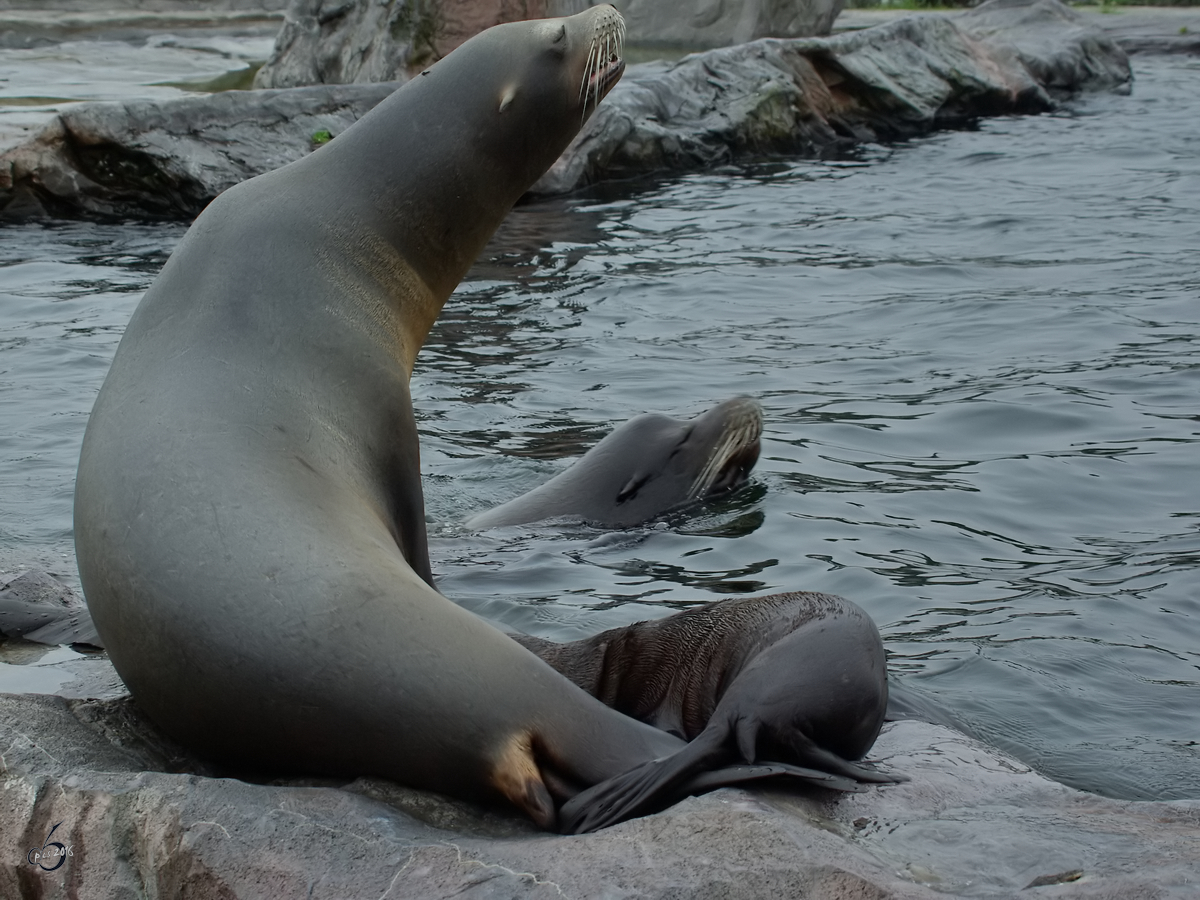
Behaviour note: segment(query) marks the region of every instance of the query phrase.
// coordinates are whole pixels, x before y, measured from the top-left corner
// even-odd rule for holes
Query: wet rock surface
[[[994,0],[964,14],[914,16],[830,38],[766,39],[689,56],[678,62],[632,66],[568,150],[535,187],[534,193],[563,193],[602,180],[664,170],[706,167],[752,153],[818,154],[839,152],[861,142],[905,137],[963,123],[979,116],[1047,110],[1063,97],[1080,91],[1122,89],[1130,79],[1127,57],[1115,43],[1057,0]],[[0,155],[0,217],[79,215],[193,217],[222,189],[313,151],[314,136],[326,132],[334,138],[393,88],[371,84],[218,94],[157,103],[93,104],[66,110],[37,138]]]
[[[1192,897],[1200,864],[1200,801],[1124,803],[1084,794],[1048,781],[1014,760],[944,727],[909,721],[888,724],[871,756],[909,775],[912,781],[847,795],[777,786],[747,791],[725,789],[589,836],[548,835],[504,814],[367,778],[346,782],[299,780],[264,782],[238,779],[194,759],[154,729],[127,698],[104,701],[0,695],[3,782],[0,786],[0,830],[9,845],[0,859],[0,895],[47,898],[169,896],[196,898],[363,897],[605,897],[848,898],[1025,897],[1081,898]]]
[[[1200,7],[1192,6],[1111,6],[1106,8],[1098,7],[1075,8],[1082,21],[1104,33],[1128,53],[1200,53]],[[836,21],[834,31],[856,30],[877,26],[914,13],[910,11],[878,9],[853,9],[843,11]]]
[[[1016,760],[950,727],[909,719],[887,724],[870,757],[911,780],[847,794],[781,783],[764,783],[750,791],[725,789],[588,836],[560,836],[543,833],[521,817],[374,779],[279,779],[272,773],[232,772],[200,760],[162,733],[141,713],[102,654],[56,664],[76,680],[57,696],[0,694],[0,833],[9,846],[0,857],[0,896],[118,898],[148,896],[207,898],[348,897],[617,897],[842,898],[1028,897],[1089,898],[1192,897],[1200,865],[1200,801],[1134,802],[1107,799],[1055,784]],[[81,600],[50,575],[31,569],[0,586],[0,616],[44,613],[61,625],[80,611]]]
[[[272,55],[256,78],[255,87],[274,88],[319,84],[406,80],[480,31],[503,22],[573,14],[590,4],[576,0],[441,0],[417,5],[406,0],[292,0]],[[698,49],[725,46],[764,37],[799,37],[828,33],[843,5],[842,0],[794,0],[765,4],[752,0],[688,0],[666,3],[657,0],[616,0],[614,4],[625,16],[630,44]]]
[[[476,33],[500,23],[559,15],[558,0],[438,0],[429,4],[401,0],[291,0],[271,57],[256,76],[255,88],[278,88],[341,83],[403,81],[447,54]]]
[[[843,0],[785,0],[773,3],[762,3],[755,0],[687,0],[683,2],[663,3],[658,0],[617,0],[612,4],[620,10],[627,22],[629,39],[634,44],[680,46],[692,49],[718,47],[768,37],[792,38],[828,34],[834,21],[845,5]]]
[[[0,157],[0,198],[7,217],[97,215],[174,218],[195,216],[218,193],[248,178],[291,162],[316,148],[321,137],[342,132],[396,88],[395,84],[333,85],[274,91],[228,92],[164,102],[82,104],[62,113],[34,139]]]
[[[958,16],[931,15],[898,19],[872,28],[824,39],[763,40],[691,56],[676,64],[654,63],[629,71],[576,140],[534,188],[534,193],[558,193],[608,177],[627,177],[643,171],[705,167],[726,162],[742,154],[781,152],[808,155],[831,154],[859,143],[909,137],[988,115],[1041,112],[1053,108],[1057,100],[1079,91],[1120,89],[1131,79],[1126,56],[1121,50],[1055,0],[995,0]]]

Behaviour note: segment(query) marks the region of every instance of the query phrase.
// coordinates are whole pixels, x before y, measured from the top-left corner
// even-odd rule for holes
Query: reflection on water
[[[1093,97],[1063,115],[999,120],[838,161],[771,161],[677,178],[607,187],[590,195],[520,208],[450,303],[420,357],[413,387],[421,428],[434,569],[447,595],[510,626],[564,639],[736,593],[807,589],[839,593],[859,601],[881,625],[896,673],[975,731],[1060,780],[1121,797],[1200,796],[1200,447],[1200,277],[1193,257],[1200,243],[1199,62],[1140,57],[1132,97]],[[183,229],[175,226],[5,226],[0,235],[0,568],[23,561],[71,572],[70,501],[75,460],[88,408],[134,303]],[[696,513],[619,534],[548,523],[472,534],[457,523],[550,477],[614,425],[648,409],[688,417],[738,393],[759,397],[766,413],[762,456],[751,485]]]

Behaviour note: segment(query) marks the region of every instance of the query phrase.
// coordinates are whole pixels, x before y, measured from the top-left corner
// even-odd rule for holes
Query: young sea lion
[[[799,592],[747,598],[731,598],[658,619],[609,630],[589,638],[562,644],[525,636],[514,637],[588,692],[618,710],[689,741],[687,748],[582,792],[563,807],[559,826],[568,831],[590,831],[660,807],[690,793],[736,780],[739,764],[760,764],[829,787],[854,791],[857,782],[891,782],[895,777],[853,764],[871,748],[883,724],[888,702],[885,652],[875,624],[858,606],[842,598],[819,593]],[[743,770],[748,778],[770,774],[752,765]]]

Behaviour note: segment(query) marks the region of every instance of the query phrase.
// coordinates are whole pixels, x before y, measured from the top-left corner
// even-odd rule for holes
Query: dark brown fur
[[[762,766],[841,789],[852,789],[858,781],[891,781],[895,778],[852,764],[871,748],[884,720],[888,697],[884,650],[874,624],[858,606],[833,595],[799,592],[721,601],[666,617],[610,630],[584,640],[561,644],[525,636],[513,636],[577,685],[616,710],[690,741],[688,748],[666,760],[654,761],[580,794],[563,808],[562,824],[566,830],[594,830],[717,783],[736,782],[739,766],[751,777],[763,777]]]

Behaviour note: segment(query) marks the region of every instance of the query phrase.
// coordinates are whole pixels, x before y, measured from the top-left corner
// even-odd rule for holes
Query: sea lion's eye
[[[616,498],[616,504],[622,504],[635,498],[642,487],[646,485],[650,479],[650,475],[639,475],[635,474],[620,491]]]
[[[548,40],[548,44],[544,45],[546,52],[555,59],[565,58],[567,51],[567,31],[565,23],[551,20],[544,20],[545,24],[539,34],[541,40]]]

